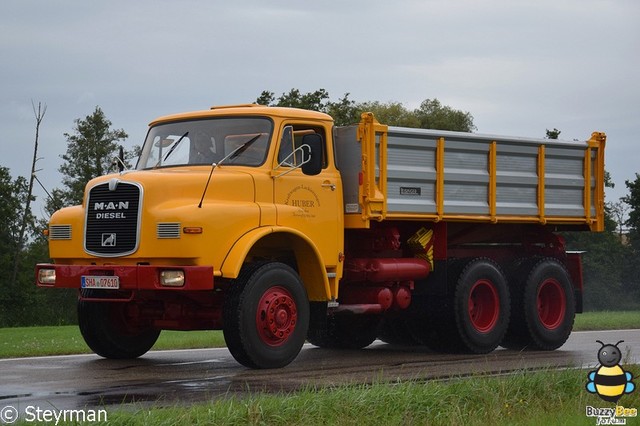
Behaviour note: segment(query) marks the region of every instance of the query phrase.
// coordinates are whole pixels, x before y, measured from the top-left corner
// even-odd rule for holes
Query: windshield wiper
[[[258,134],[236,148],[230,153],[217,163],[213,163],[213,168],[220,165],[227,160],[234,158],[242,153],[262,135]]]
[[[172,145],[166,155],[165,155],[164,159],[160,158],[154,167],[154,169],[158,167],[159,167],[162,162],[166,162],[167,158],[170,156],[180,143],[189,133],[187,130],[173,145]]]
[[[213,171],[224,162],[229,159],[233,158],[241,153],[252,144],[259,139],[262,134],[259,133],[236,148],[218,162],[212,164],[211,168],[204,190],[200,201],[197,208],[201,208],[205,196],[208,188]]]

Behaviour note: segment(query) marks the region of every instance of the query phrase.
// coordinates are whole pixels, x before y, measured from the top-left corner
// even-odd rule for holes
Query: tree
[[[19,231],[23,216],[23,210],[27,204],[26,202],[28,185],[25,178],[19,177],[14,180],[10,174],[9,169],[5,167],[0,167],[0,243],[1,253],[5,256],[12,258],[14,253],[18,249]],[[11,270],[8,266],[2,270]],[[12,264],[11,259],[7,266]],[[6,277],[7,273],[2,275]],[[28,220],[32,218],[27,217]]]
[[[625,183],[629,191],[628,195],[622,198],[622,201],[629,206],[628,218],[626,224],[629,228],[629,239],[631,244],[637,252],[640,252],[640,174],[636,173],[636,177],[634,181],[626,180]]]
[[[634,181],[626,180],[625,183],[629,193],[621,200],[629,206],[627,219],[625,223],[628,227],[629,247],[630,254],[625,258],[626,282],[625,290],[627,291],[626,297],[635,297],[635,300],[640,300],[640,174],[636,173]]]
[[[0,327],[51,324],[71,323],[75,321],[75,291],[44,291],[35,285],[33,271],[34,264],[48,261],[47,240],[42,232],[47,223],[36,220],[31,211],[31,203],[34,199],[32,194],[38,157],[39,131],[46,112],[46,106],[32,104],[36,122],[35,137],[30,180],[20,177],[13,179],[7,168],[0,167],[0,270],[9,271],[0,278]]]
[[[637,309],[640,304],[640,300],[637,293],[632,290],[634,286],[630,280],[630,264],[629,259],[634,257],[630,247],[624,245],[614,232],[605,231],[601,233],[583,232],[571,232],[563,234],[567,244],[567,250],[581,251],[583,262],[584,290],[584,307],[586,311],[601,310],[608,310]]]
[[[431,129],[471,132],[476,129],[474,124],[472,115],[468,112],[464,112],[460,110],[456,110],[448,106],[443,106],[438,99],[426,99],[414,113],[420,121],[419,127]]]
[[[63,175],[63,183],[66,188],[63,192],[64,205],[74,205],[81,204],[85,186],[92,178],[102,175],[111,169],[113,165],[113,157],[117,155],[119,147],[117,142],[128,137],[124,130],[120,129],[116,130],[111,129],[111,123],[100,108],[96,106],[95,111],[83,120],[75,119],[74,134],[64,133],[67,140],[67,152],[61,156],[64,161],[59,170]]]
[[[302,93],[297,89],[291,89],[288,93],[284,93],[276,100],[273,92],[263,91],[257,101],[258,104],[273,106],[298,108],[325,112],[327,107],[327,100],[330,98],[328,92],[324,89],[319,89],[313,92]]]
[[[27,203],[28,184],[25,178],[19,177],[14,180],[10,174],[8,168],[0,167],[0,271],[12,271],[16,262],[20,262],[24,256],[16,256],[16,253],[22,252],[19,236],[22,221],[25,216],[25,207]],[[23,286],[9,273],[0,275],[0,304],[2,308],[0,314],[0,324],[4,318],[12,316],[13,311],[22,301]],[[33,225],[33,217],[26,212],[26,226]],[[29,265],[31,270],[34,265]]]
[[[355,123],[359,121],[359,112],[355,101],[349,99],[349,93],[345,94],[342,99],[335,102],[330,101],[328,92],[324,89],[319,89],[315,91],[304,94],[297,89],[292,89],[287,93],[283,93],[278,99],[272,91],[263,91],[256,101],[257,104],[269,106],[288,107],[298,108],[317,111],[326,113],[332,116],[336,125],[346,125]]]
[[[37,228],[47,228],[46,220],[37,223],[30,210],[31,193],[35,177],[40,126],[47,108],[33,105],[36,122],[36,135],[33,154],[31,179],[27,182],[22,176],[12,181],[7,169],[0,169],[0,269],[13,270],[0,284],[0,300],[4,309],[0,313],[0,326],[29,325],[48,323],[67,323],[75,321],[74,305],[76,296],[74,291],[43,291],[35,286],[33,280],[33,264],[48,260],[47,241]],[[63,175],[64,189],[54,189],[50,194],[45,208],[49,214],[67,205],[81,203],[85,186],[90,179],[115,169],[112,158],[119,154],[118,142],[128,136],[122,129],[114,130],[101,109],[97,106],[93,113],[83,119],[76,119],[73,133],[64,133],[68,143],[66,153],[61,156],[64,161],[59,170]],[[126,151],[122,157],[126,164],[131,158],[132,152]],[[31,238],[26,238],[27,231],[31,231]]]
[[[584,305],[586,310],[623,309],[637,309],[640,305],[640,284],[638,280],[640,273],[638,251],[623,242],[621,235],[621,229],[623,218],[628,210],[622,203],[629,197],[623,197],[619,202],[605,204],[605,231],[601,233],[585,232],[578,232],[564,233],[568,250],[575,250],[584,252],[583,257],[584,285]],[[607,188],[613,188],[614,184],[609,173],[605,171],[604,181]]]
[[[370,102],[365,102],[358,105],[357,108],[360,112],[372,112],[379,122],[387,125],[405,127],[419,128],[421,127],[419,118],[402,104],[397,102],[382,103],[377,101]]]
[[[332,116],[336,125],[340,126],[358,123],[362,112],[373,112],[379,122],[389,125],[407,127],[470,132],[476,129],[471,113],[466,112],[442,105],[438,99],[427,99],[422,102],[419,108],[412,110],[407,109],[402,103],[394,102],[382,103],[378,101],[370,101],[359,103],[349,99],[349,92],[336,102],[332,102],[328,92],[324,89],[319,89],[313,92],[302,93],[297,89],[292,89],[287,93],[283,93],[278,99],[271,91],[263,91],[256,101],[258,104],[271,106],[292,107],[324,112]]]
[[[623,198],[614,203],[607,203],[607,209],[612,219],[615,223],[615,229],[618,234],[618,238],[622,239],[624,232],[624,226],[626,222],[627,213],[629,212],[629,207],[624,203]]]
[[[274,92],[264,90],[256,100],[255,103],[259,105],[272,106],[274,106],[275,99],[275,95]]]
[[[554,139],[552,140],[558,139],[561,132],[561,131],[555,128],[552,130],[546,129],[546,138],[549,139]]]
[[[346,93],[343,97],[336,102],[328,102],[325,112],[330,115],[331,115],[334,120],[335,125],[339,126],[343,126],[356,123],[360,120],[360,112],[355,101],[349,99],[349,93]]]
[[[35,106],[32,101],[32,106],[36,121],[35,137],[31,173],[28,186],[27,194],[25,200],[25,206],[22,213],[22,218],[19,231],[16,251],[14,256],[13,269],[11,277],[11,282],[15,282],[17,277],[20,257],[23,247],[27,226],[34,223],[34,219],[31,213],[31,205],[34,180],[35,178],[39,138],[39,133],[40,127],[47,109],[46,104],[43,108],[42,103],[38,103],[37,111]]]

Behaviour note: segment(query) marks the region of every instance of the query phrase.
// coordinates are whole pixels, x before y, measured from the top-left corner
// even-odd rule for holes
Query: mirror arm
[[[272,177],[275,179],[285,175],[295,170],[300,168],[311,160],[311,148],[308,144],[304,144],[297,148],[290,154],[279,163],[274,170],[278,170],[284,164],[300,150],[302,151],[302,161],[300,164],[296,165],[281,173]],[[307,156],[305,151],[310,152]],[[306,150],[304,149],[306,146]]]

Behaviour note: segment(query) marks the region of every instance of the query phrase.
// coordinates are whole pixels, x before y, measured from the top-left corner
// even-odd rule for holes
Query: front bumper
[[[82,277],[93,276],[109,276],[118,277],[119,285],[119,290],[127,290],[131,291],[144,290],[188,291],[201,290],[213,290],[214,286],[213,271],[213,266],[134,265],[130,266],[108,265],[71,265],[49,264],[37,264],[35,270],[36,283],[39,287],[52,288],[71,288],[78,289],[82,288]],[[184,275],[184,284],[180,286],[173,286],[163,285],[161,281],[161,274],[168,271],[182,271]],[[42,280],[41,276],[46,276],[48,271],[50,277],[46,280]]]

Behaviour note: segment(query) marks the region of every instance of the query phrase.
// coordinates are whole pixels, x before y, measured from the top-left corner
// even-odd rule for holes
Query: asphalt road
[[[9,405],[20,411],[29,406],[57,410],[91,408],[132,403],[174,404],[209,400],[236,393],[289,391],[312,385],[332,385],[404,380],[431,380],[482,373],[507,374],[511,371],[526,369],[578,367],[594,367],[598,364],[597,353],[600,346],[596,340],[614,344],[622,339],[623,364],[640,364],[640,330],[616,330],[611,331],[574,332],[563,348],[550,352],[522,352],[499,349],[488,355],[446,355],[431,352],[424,348],[405,348],[377,342],[364,350],[352,351],[328,350],[306,345],[296,360],[286,368],[274,370],[251,370],[237,364],[226,349],[216,349],[153,351],[136,360],[107,360],[94,355],[59,356],[0,360],[0,409]]]

